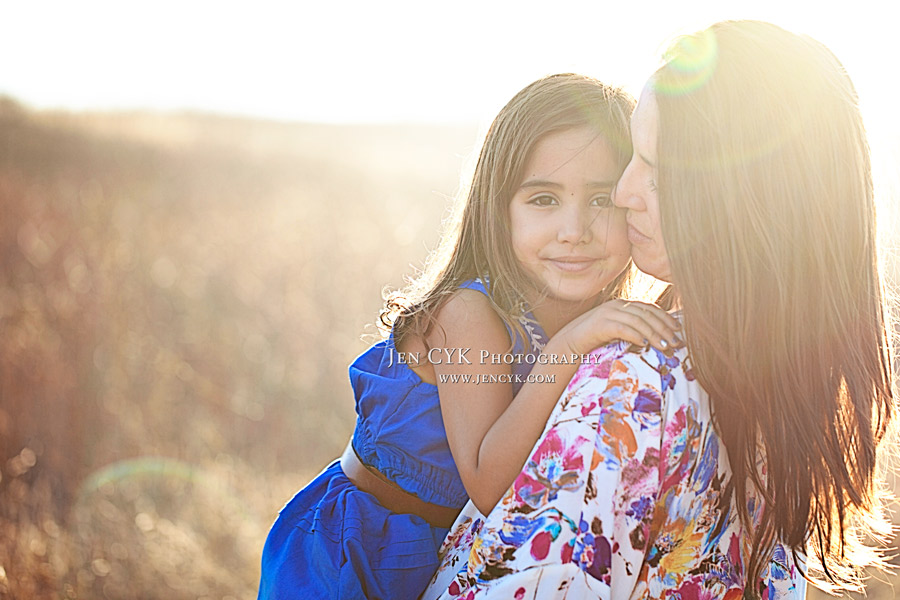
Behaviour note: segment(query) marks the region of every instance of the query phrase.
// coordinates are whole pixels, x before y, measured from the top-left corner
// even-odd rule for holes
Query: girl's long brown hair
[[[522,332],[516,318],[521,312],[528,279],[513,254],[509,224],[509,203],[523,177],[523,170],[535,145],[547,134],[574,128],[589,127],[606,140],[614,151],[620,174],[628,161],[632,150],[629,121],[636,102],[628,93],[591,78],[574,74],[557,74],[535,81],[516,94],[498,114],[487,132],[461,212],[448,224],[437,251],[432,255],[423,273],[401,291],[388,296],[379,322],[385,330],[393,330],[395,343],[399,344],[408,334],[423,335],[430,329],[437,311],[465,280],[480,278],[488,284],[490,297],[500,315],[515,331]],[[605,299],[621,296],[629,278],[630,267],[610,284],[603,295]]]
[[[799,552],[810,547],[831,583],[858,585],[854,568],[860,566],[861,541],[852,527],[860,519],[879,522],[876,456],[894,412],[889,331],[876,253],[874,197],[868,146],[854,87],[840,63],[824,45],[764,22],[721,22],[675,43],[651,83],[659,106],[659,197],[663,234],[683,307],[685,331],[697,378],[710,395],[715,425],[725,446],[733,474],[726,492],[754,539],[747,569],[747,593],[755,594],[755,582],[770,560],[775,540]],[[755,527],[747,508],[751,493],[765,502]]]

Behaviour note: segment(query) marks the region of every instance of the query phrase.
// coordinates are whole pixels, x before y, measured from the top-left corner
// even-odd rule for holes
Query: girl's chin
[[[567,285],[567,282],[560,282],[559,285],[550,284],[544,288],[544,292],[547,297],[556,301],[571,304],[593,304],[598,298],[605,288],[605,286],[601,287],[593,286],[577,286]]]

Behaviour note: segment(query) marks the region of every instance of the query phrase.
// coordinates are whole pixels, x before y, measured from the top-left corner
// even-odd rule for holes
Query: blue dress
[[[417,515],[394,513],[383,507],[374,496],[357,488],[344,474],[337,460],[294,496],[281,511],[268,536],[263,551],[259,599],[388,599],[418,598],[439,565],[437,552],[448,530],[428,523]],[[398,362],[393,336],[374,345],[357,358],[349,368],[358,417],[351,444],[364,464],[373,466],[393,482],[427,502],[446,507],[462,508],[468,498],[447,443],[436,386],[425,382],[405,364]],[[524,379],[534,364],[533,360],[546,342],[546,336],[529,312],[519,319],[530,339],[528,352],[518,335],[512,353],[525,357],[512,365],[512,373]],[[461,287],[487,293],[481,281],[466,282]],[[515,393],[522,383],[513,382]],[[468,357],[474,363],[477,355]]]

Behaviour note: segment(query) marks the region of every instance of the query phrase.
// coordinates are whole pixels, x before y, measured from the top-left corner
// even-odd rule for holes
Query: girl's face
[[[535,144],[530,158],[525,166],[523,179],[508,205],[513,249],[518,261],[529,275],[535,288],[557,301],[580,303],[593,301],[625,268],[630,258],[623,211],[612,206],[611,195],[618,173],[615,155],[604,138],[590,128],[577,128],[549,134]]]
[[[646,86],[631,119],[631,129],[634,152],[614,191],[614,201],[616,206],[627,209],[627,232],[635,265],[644,272],[664,281],[671,281],[670,265],[661,230],[657,188],[657,163],[658,109],[655,96]]]

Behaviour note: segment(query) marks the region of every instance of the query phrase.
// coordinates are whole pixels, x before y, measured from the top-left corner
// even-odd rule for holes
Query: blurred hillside
[[[254,598],[259,556],[267,528],[291,493],[340,453],[352,430],[354,413],[346,366],[368,344],[361,337],[378,315],[383,285],[398,286],[425,258],[458,185],[458,172],[475,142],[475,128],[314,126],[189,115],[31,113],[7,99],[0,106],[0,454],[0,594],[18,598]]]
[[[198,115],[36,113],[7,100],[0,101],[0,532],[0,598],[254,599],[262,541],[279,508],[294,492],[341,451],[352,430],[354,413],[346,366],[368,343],[385,284],[396,288],[425,258],[458,185],[458,174],[477,140],[474,128],[286,124]],[[893,598],[891,589],[872,585],[870,598]]]

